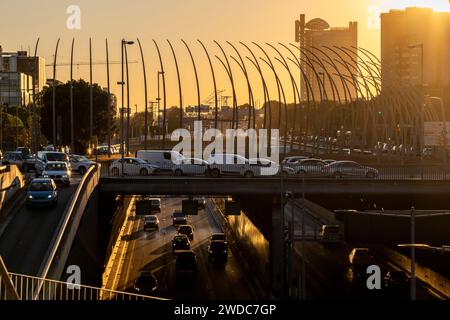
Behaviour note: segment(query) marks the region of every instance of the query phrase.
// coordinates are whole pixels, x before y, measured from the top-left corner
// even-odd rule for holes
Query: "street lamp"
[[[121,173],[123,176],[123,170],[124,148],[124,96],[124,84],[125,86],[124,77],[124,50],[125,46],[134,44],[134,41],[127,41],[124,39],[121,40],[121,81],[116,83],[121,86],[121,94],[122,92],[121,99],[120,121],[120,139],[121,151],[122,169]]]

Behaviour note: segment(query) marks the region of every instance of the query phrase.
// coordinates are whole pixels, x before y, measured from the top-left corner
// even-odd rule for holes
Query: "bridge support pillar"
[[[284,223],[283,204],[279,196],[272,199],[271,222],[271,236],[269,248],[270,252],[270,278],[271,288],[274,294],[278,297],[283,297],[285,292],[285,266],[284,241]]]

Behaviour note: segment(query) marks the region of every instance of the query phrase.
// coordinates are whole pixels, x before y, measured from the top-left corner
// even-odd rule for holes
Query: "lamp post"
[[[71,147],[71,154],[75,153],[74,136],[74,121],[73,116],[74,118],[73,107],[73,60],[74,44],[75,40],[73,37],[72,41],[71,50],[70,75],[70,127]]]
[[[411,281],[411,300],[416,300],[416,283],[415,262],[415,247],[411,247],[411,276],[412,274]],[[411,243],[415,243],[415,209],[413,206],[411,209]]]
[[[121,41],[121,81],[116,84],[121,85],[121,100],[120,121],[120,136],[121,162],[122,168],[121,173],[123,176],[123,169],[124,149],[124,84],[125,86],[124,77],[124,50],[126,45],[131,45],[135,43],[132,41],[127,41],[123,38]]]
[[[161,140],[161,133],[160,114],[160,109],[161,105],[160,104],[161,100],[160,93],[160,75],[161,77],[165,74],[164,73],[163,71],[158,71],[158,82],[157,80],[158,85],[157,87],[158,93],[158,97],[156,98],[157,102],[158,111],[157,112],[157,116],[158,134],[158,139]],[[165,132],[162,132],[163,140],[164,138]],[[164,128],[165,128],[164,124],[163,127]],[[163,120],[164,122],[164,119]]]

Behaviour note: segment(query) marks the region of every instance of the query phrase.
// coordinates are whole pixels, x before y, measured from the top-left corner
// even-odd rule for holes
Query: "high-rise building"
[[[352,75],[357,75],[357,63],[358,57],[356,48],[358,44],[357,27],[357,22],[349,22],[348,27],[332,27],[324,20],[320,18],[316,18],[306,22],[305,15],[301,13],[300,20],[296,20],[296,40],[300,43],[301,51],[301,66],[306,78],[309,82],[311,87],[302,80],[301,91],[302,100],[307,100],[308,94],[310,99],[317,101],[324,100],[336,100],[347,101],[355,98],[357,94],[354,85],[352,85]]]
[[[425,93],[443,98],[447,106],[450,105],[450,12],[435,12],[431,9],[414,7],[403,10],[391,10],[390,12],[381,14],[381,49],[382,71],[382,88],[387,88],[397,81],[402,83],[424,88]]]

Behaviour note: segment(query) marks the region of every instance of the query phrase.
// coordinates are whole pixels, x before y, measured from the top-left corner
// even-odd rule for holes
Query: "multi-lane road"
[[[4,219],[0,225],[0,253],[9,271],[11,272],[35,276],[39,274],[40,268],[42,263],[45,259],[52,240],[65,211],[66,206],[72,197],[81,179],[81,175],[75,175],[71,180],[71,186],[59,188],[58,203],[55,208],[47,207],[30,208],[25,205],[25,191],[21,191],[20,198],[17,207],[11,209],[11,213]]]
[[[172,252],[171,241],[176,234],[176,229],[172,225],[172,214],[174,210],[181,209],[181,198],[161,198],[161,212],[157,214],[160,221],[159,231],[143,231],[143,218],[134,215],[133,210],[127,220],[125,228],[126,232],[121,241],[128,242],[122,265],[111,274],[109,283],[116,283],[115,288],[108,288],[133,292],[133,283],[142,271],[152,271],[160,284],[154,295],[161,297],[173,299],[204,299],[208,300],[245,299],[255,298],[255,294],[249,283],[249,279],[252,275],[247,274],[233,254],[233,250],[229,250],[228,262],[224,264],[215,264],[208,262],[208,255],[207,250],[209,238],[213,232],[222,232],[208,210],[200,210],[198,215],[188,217],[188,223],[194,227],[194,239],[191,243],[191,247],[198,258],[198,270],[196,278],[184,277],[176,277],[175,262],[175,257]]]

